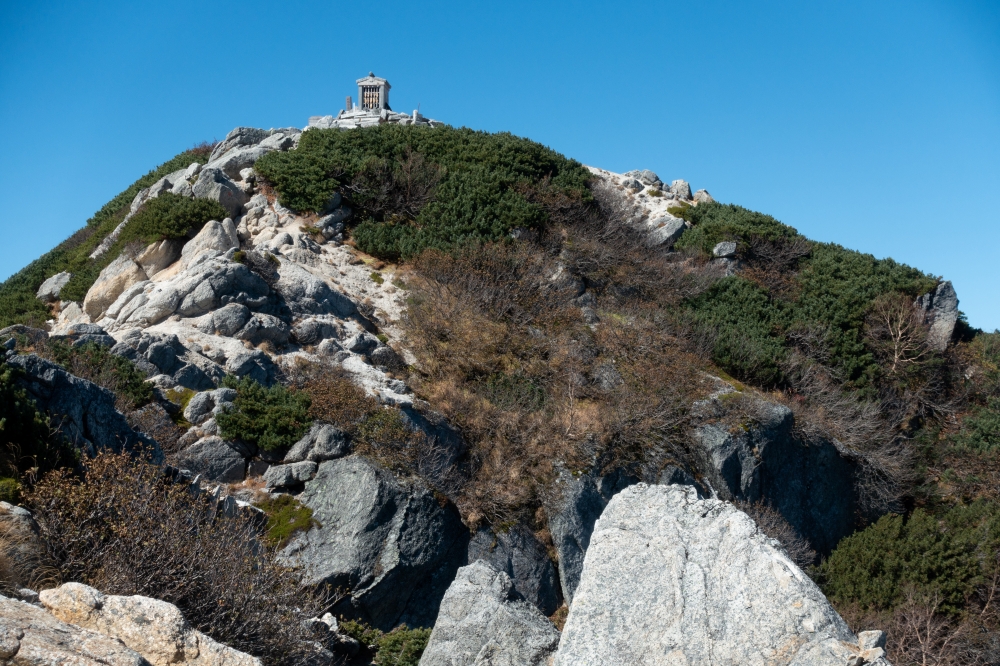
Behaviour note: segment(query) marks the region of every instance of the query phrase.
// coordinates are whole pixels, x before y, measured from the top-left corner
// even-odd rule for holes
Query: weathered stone
[[[938,351],[944,351],[950,342],[959,316],[957,295],[950,281],[942,281],[936,288],[934,294],[926,294],[917,299],[916,307],[924,313],[924,320],[930,327],[927,342],[930,347]]]
[[[246,461],[242,455],[226,442],[217,436],[209,436],[201,439],[178,455],[178,466],[206,479],[225,483],[242,481],[245,476]]]
[[[48,302],[54,302],[59,300],[59,295],[63,287],[68,283],[73,275],[67,272],[61,272],[45,280],[40,286],[36,294],[38,299]]]
[[[235,334],[236,339],[244,340],[256,345],[266,341],[278,346],[282,346],[288,343],[291,332],[287,324],[274,316],[255,312],[249,319],[242,329]]]
[[[660,178],[653,172],[649,170],[635,170],[624,173],[624,176],[637,179],[647,186],[657,188],[662,188],[663,184]]]
[[[716,244],[713,249],[713,256],[717,258],[730,258],[735,257],[737,249],[737,243],[734,241],[723,241]]]
[[[338,328],[331,322],[318,318],[311,317],[298,322],[293,329],[293,336],[297,343],[301,345],[315,345],[324,340],[338,335]]]
[[[371,352],[380,344],[378,338],[366,331],[361,331],[343,342],[343,347],[349,351],[356,353],[363,354]]]
[[[304,436],[288,451],[283,460],[284,463],[293,463],[307,460],[317,463],[342,457],[350,453],[350,443],[345,433],[337,427],[323,423],[314,423],[308,433]]]
[[[154,459],[159,460],[163,457],[156,443],[136,433],[128,424],[125,417],[115,409],[116,397],[112,392],[93,383],[70,374],[59,366],[33,355],[17,355],[7,359],[7,363],[24,371],[23,377],[19,380],[38,407],[50,417],[52,424],[71,443],[92,455],[104,449],[116,452],[148,449]]]
[[[694,201],[701,203],[709,203],[714,202],[714,199],[707,190],[702,189],[695,192],[693,196]]]
[[[0,660],[11,666],[53,666],[65,664],[75,666],[150,666],[148,662],[137,652],[125,646],[119,641],[59,620],[43,609],[28,603],[0,596]]]
[[[677,241],[687,228],[684,219],[667,216],[648,221],[646,225],[649,231],[648,236],[650,245],[662,245],[670,248]]]
[[[245,305],[237,303],[230,303],[215,311],[199,324],[199,330],[207,334],[214,334],[229,337],[234,336],[246,323],[250,319],[251,313]]]
[[[183,413],[185,419],[192,424],[198,425],[222,411],[235,400],[237,393],[233,388],[220,388],[213,390],[200,392],[191,397]]]
[[[762,501],[776,509],[801,536],[821,555],[828,554],[842,538],[853,531],[856,508],[854,493],[854,465],[841,456],[832,442],[821,440],[804,443],[794,436],[794,416],[789,409],[781,405],[760,401],[751,405],[754,411],[752,423],[746,424],[742,410],[738,414],[720,413],[714,422],[696,427],[692,434],[696,454],[701,460],[700,469],[720,498],[754,503]],[[732,428],[734,417],[748,427]]]
[[[669,189],[670,192],[679,198],[685,200],[692,200],[690,185],[684,180],[679,179],[673,181]]]
[[[333,613],[359,617],[386,631],[404,622],[412,627],[430,626],[437,615],[440,601],[466,555],[468,533],[453,506],[443,507],[419,479],[397,480],[393,475],[361,457],[350,456],[320,463],[316,477],[307,483],[297,499],[313,511],[319,526],[295,537],[281,555],[288,564],[301,567],[306,584],[328,583],[352,591],[351,596],[334,609]]]
[[[164,601],[141,596],[125,596],[105,595],[93,588],[79,583],[66,583],[60,587],[42,591],[39,596],[41,603],[54,616],[64,622],[93,631],[118,641],[138,653],[153,666],[168,666],[172,664],[189,664],[193,666],[261,666],[260,660],[221,644],[201,632],[190,627],[177,607]]]
[[[122,254],[102,270],[97,279],[88,291],[83,302],[83,309],[92,321],[98,321],[103,317],[105,312],[127,288],[141,281],[148,280],[147,276],[140,266],[126,253]]]
[[[386,346],[380,346],[370,352],[370,359],[372,364],[392,372],[404,370],[407,366],[402,357],[394,350],[390,347]]]
[[[293,263],[283,260],[279,269],[280,277],[275,288],[295,315],[322,314],[333,314],[339,317],[349,317],[357,311],[353,302],[343,294],[330,288],[326,282]]]
[[[507,574],[496,570],[485,561],[478,561],[460,569],[444,596],[430,639],[420,661],[421,666],[540,666],[545,664],[559,642],[559,630],[534,606],[518,597]]]
[[[267,488],[288,488],[298,486],[310,480],[315,476],[317,469],[317,463],[310,461],[303,461],[289,464],[275,465],[270,466],[262,475]]]
[[[489,528],[480,528],[472,538],[469,545],[468,558],[469,563],[481,560],[489,563],[493,569],[503,572],[509,577],[516,592],[533,604],[546,616],[552,615],[562,603],[555,568],[544,547],[525,525],[518,524],[511,528],[497,532]]]
[[[222,254],[231,249],[238,249],[240,245],[233,219],[227,218],[221,222],[212,219],[205,224],[196,236],[184,244],[180,257],[185,265],[191,265],[197,257],[206,252]]]
[[[199,174],[198,179],[192,189],[194,196],[198,198],[203,198],[218,201],[232,218],[237,218],[241,213],[244,205],[248,200],[247,194],[227,176],[221,169],[211,168],[203,168]]]
[[[843,666],[861,651],[854,636],[817,587],[768,537],[760,533],[752,520],[730,504],[715,499],[699,500],[694,489],[683,486],[648,486],[640,483],[621,492],[611,500],[594,529],[583,574],[566,622],[555,661],[558,666],[603,666],[607,664],[707,664]]]
[[[184,243],[179,239],[166,239],[151,244],[141,253],[135,259],[147,276],[151,278],[157,273],[172,265],[180,257]]]

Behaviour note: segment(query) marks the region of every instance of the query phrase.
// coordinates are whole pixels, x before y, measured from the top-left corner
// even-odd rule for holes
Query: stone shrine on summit
[[[373,72],[369,72],[368,76],[356,80],[358,91],[358,101],[356,105],[350,96],[346,97],[345,109],[341,110],[337,116],[311,116],[307,128],[332,129],[352,129],[389,123],[396,124],[435,127],[441,126],[445,123],[423,117],[417,109],[411,114],[401,114],[392,111],[389,105],[389,91],[392,87],[386,79],[375,76]]]

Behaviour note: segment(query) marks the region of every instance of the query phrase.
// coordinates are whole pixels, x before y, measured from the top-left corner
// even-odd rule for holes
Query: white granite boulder
[[[685,486],[650,486],[637,483],[612,498],[595,527],[555,661],[556,666],[715,664],[814,666],[839,666],[868,663],[867,656],[876,656],[860,643],[817,587],[786,555],[779,545],[759,531],[753,520],[730,504],[714,499],[699,499],[695,489]]]

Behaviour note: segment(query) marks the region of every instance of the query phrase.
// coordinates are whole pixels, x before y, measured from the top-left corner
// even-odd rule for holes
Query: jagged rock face
[[[542,666],[559,642],[559,631],[536,607],[519,597],[506,573],[499,572],[486,562],[478,561],[460,569],[445,595],[428,644],[420,661],[421,666],[486,666],[495,665]]]
[[[137,434],[115,408],[115,397],[112,392],[88,381],[72,375],[53,363],[33,355],[18,355],[7,359],[8,363],[23,370],[25,374],[20,381],[40,410],[45,412],[67,440],[92,456],[99,450],[123,451],[137,451],[140,447],[148,449],[156,460],[162,459],[162,454],[154,441]]]
[[[607,476],[584,475],[576,477],[563,469],[556,481],[557,500],[548,507],[549,527],[559,559],[559,574],[562,592],[567,604],[571,604],[582,573],[585,555],[589,546],[595,523],[610,499],[624,488],[639,480],[620,471]]]
[[[555,663],[559,666],[603,666],[607,664],[706,664],[843,666],[863,652],[857,640],[814,583],[796,567],[775,543],[759,532],[751,519],[730,504],[715,499],[700,500],[692,487],[634,485],[611,499],[594,530],[581,579],[562,635]]]
[[[148,662],[137,652],[127,647],[117,640],[61,621],[37,606],[0,596],[0,661],[11,666],[51,666],[55,664],[71,664],[75,666],[150,666]]]
[[[393,475],[358,455],[320,463],[315,478],[306,482],[298,501],[311,509],[319,525],[296,537],[282,553],[282,557],[289,565],[302,567],[305,583],[310,584],[328,583],[351,591],[353,595],[337,608],[333,613],[359,616],[384,631],[406,622],[410,627],[431,626],[437,614],[441,599],[466,555],[468,532],[452,506],[443,507],[421,481],[413,479],[397,480]]]
[[[914,305],[923,313],[925,322],[930,326],[927,342],[930,347],[938,351],[945,351],[952,337],[959,316],[957,295],[950,281],[943,281],[936,288],[934,294],[926,294],[920,297]]]
[[[712,487],[722,499],[766,503],[779,511],[789,524],[821,554],[828,554],[841,539],[853,531],[855,518],[854,465],[842,456],[832,442],[822,440],[805,443],[796,438],[793,433],[794,417],[791,411],[782,405],[761,402],[757,406],[755,423],[745,428],[732,428],[732,419],[718,399],[696,406],[719,416],[721,420],[696,427],[692,434],[695,452],[701,459],[701,467]]]
[[[59,300],[59,295],[63,287],[68,283],[73,275],[67,272],[61,272],[45,280],[40,286],[36,294],[38,299],[48,302],[54,302]]]
[[[93,321],[98,321],[122,293],[137,283],[147,280],[147,275],[139,265],[127,254],[124,253],[102,270],[97,279],[86,295],[83,304],[83,309]]]
[[[118,641],[138,653],[152,666],[168,666],[172,664],[189,664],[193,666],[261,666],[261,660],[221,644],[201,632],[190,627],[178,609],[170,603],[146,597],[105,595],[93,588],[79,583],[67,583],[58,588],[42,591],[39,596],[41,603],[54,616],[63,622],[93,631]]]
[[[544,547],[524,525],[517,525],[507,530],[496,532],[489,528],[481,528],[471,539],[468,552],[468,560],[471,564],[479,560],[488,563],[493,569],[504,573],[508,576],[515,591],[538,608],[546,616],[551,616],[561,604],[561,597],[555,568]]]

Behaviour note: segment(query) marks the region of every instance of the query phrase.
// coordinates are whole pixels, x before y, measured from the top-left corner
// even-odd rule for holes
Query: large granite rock
[[[150,278],[171,265],[180,257],[184,244],[183,240],[169,238],[151,244],[134,259],[140,266],[145,274]]]
[[[515,591],[533,604],[546,616],[551,616],[561,604],[561,597],[555,568],[544,547],[525,525],[518,524],[509,529],[497,532],[489,528],[481,528],[472,538],[469,545],[468,562],[485,561],[497,571],[504,572],[509,578]]]
[[[609,502],[592,535],[582,577],[570,610],[555,661],[558,666],[604,666],[608,664],[676,665],[681,664],[836,666],[873,662],[881,654],[864,649],[815,584],[789,560],[778,544],[760,533],[752,520],[730,504],[714,499],[700,500],[692,487],[636,485],[622,491]]]
[[[84,299],[83,308],[92,321],[98,321],[103,317],[105,312],[118,298],[127,289],[137,283],[147,280],[147,274],[127,253],[123,253],[102,270],[97,279],[88,291]]]
[[[298,501],[311,509],[319,525],[294,538],[281,555],[288,564],[301,567],[307,584],[328,583],[352,591],[350,596],[333,613],[359,617],[381,629],[388,630],[402,623],[415,627],[433,625],[443,595],[466,556],[468,533],[453,506],[440,504],[437,497],[417,479],[400,479],[359,455],[320,463],[315,478],[306,482]]]
[[[312,314],[333,314],[339,317],[349,317],[357,311],[354,303],[342,293],[331,288],[325,281],[292,262],[282,261],[279,270],[280,277],[275,287],[293,314],[300,316]]]
[[[208,480],[226,483],[243,481],[246,474],[246,460],[244,455],[224,440],[216,436],[210,436],[202,438],[180,453],[177,460],[177,466]]]
[[[350,452],[350,443],[346,434],[341,430],[333,425],[317,422],[312,425],[307,433],[295,444],[290,448],[282,461],[287,464],[309,461],[318,463],[343,457]]]
[[[231,217],[236,218],[242,213],[243,206],[250,199],[247,195],[222,169],[206,167],[198,173],[198,179],[191,190],[196,198],[203,198],[218,201]]]
[[[125,646],[122,642],[59,620],[41,608],[24,602],[0,596],[0,663],[16,666],[52,666],[60,664],[68,664],[74,666],[149,666],[149,662],[136,651]]]
[[[105,595],[93,588],[79,583],[67,583],[58,588],[43,591],[38,595],[42,604],[58,620],[101,634],[117,641],[138,653],[152,666],[168,666],[172,664],[188,664],[192,666],[262,666],[259,659],[221,644],[189,625],[177,607],[164,601],[141,596],[123,596]]]
[[[185,266],[193,263],[197,257],[207,252],[213,252],[217,255],[232,249],[239,249],[240,245],[235,226],[231,218],[226,218],[222,221],[210,220],[204,225],[197,235],[185,244],[181,251],[181,258]]]
[[[163,457],[156,442],[135,432],[128,424],[125,418],[115,407],[115,394],[93,383],[70,374],[58,365],[34,355],[17,355],[7,359],[7,363],[25,372],[18,381],[22,384],[39,409],[49,416],[53,424],[67,440],[90,455],[104,449],[116,452],[146,450],[158,461]]]
[[[510,578],[482,560],[460,569],[445,595],[429,641],[420,661],[420,666],[542,666],[559,643],[559,632],[552,623],[533,605],[524,600],[515,592]]]
[[[842,538],[853,531],[856,509],[853,463],[841,456],[834,443],[826,440],[803,442],[795,436],[793,412],[781,405],[757,400],[750,405],[753,417],[749,424],[741,411],[730,413],[722,401],[712,400],[696,406],[696,413],[704,414],[707,409],[713,417],[693,430],[694,452],[701,462],[700,469],[720,498],[754,503],[763,502],[777,510],[794,529],[821,555],[828,554]],[[737,418],[744,427],[734,427]]]

